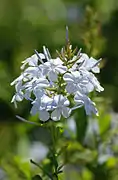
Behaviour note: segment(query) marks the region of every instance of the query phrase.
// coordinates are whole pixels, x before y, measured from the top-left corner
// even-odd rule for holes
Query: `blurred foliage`
[[[118,174],[118,98],[117,94],[118,88],[118,83],[117,79],[118,75],[118,32],[118,0],[49,0],[1,0],[0,5],[0,124],[0,180],[35,180],[46,179],[41,168],[30,163],[30,159],[34,159],[36,162],[47,170],[51,170],[51,157],[46,148],[48,149],[51,143],[51,138],[49,133],[44,126],[36,126],[19,122],[15,117],[16,114],[20,114],[21,116],[33,121],[37,121],[37,117],[30,117],[29,112],[29,104],[25,102],[19,105],[18,109],[14,109],[13,105],[10,103],[14,90],[10,85],[10,82],[20,74],[20,68],[21,61],[33,54],[35,49],[42,52],[42,46],[46,44],[54,57],[56,54],[56,49],[60,50],[61,46],[65,45],[65,26],[68,25],[70,32],[70,38],[73,45],[74,46],[82,47],[84,51],[97,58],[103,57],[101,75],[99,76],[100,80],[105,88],[105,92],[102,94],[102,98],[95,94],[90,95],[94,98],[100,113],[98,118],[90,118],[86,117],[83,109],[76,111],[71,118],[73,124],[75,123],[73,131],[72,128],[72,124],[68,124],[70,121],[63,123],[58,123],[60,139],[57,143],[58,155],[58,161],[62,166],[62,160],[64,160],[64,167],[59,167],[65,172],[59,174],[59,178],[70,180],[74,179],[87,180],[118,180]],[[41,158],[46,156],[47,153],[47,158]],[[37,144],[35,147],[34,142]],[[44,144],[38,144],[40,142]]]

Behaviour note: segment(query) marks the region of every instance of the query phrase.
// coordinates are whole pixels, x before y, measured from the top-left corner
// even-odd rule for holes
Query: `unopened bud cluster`
[[[61,53],[56,53],[59,55],[54,59],[52,58],[47,48],[43,47],[43,53],[39,53],[35,50],[35,54],[23,61],[21,68],[22,72],[20,76],[11,83],[11,85],[15,85],[16,94],[13,97],[11,102],[14,102],[15,106],[17,106],[16,102],[19,102],[25,99],[30,101],[32,105],[31,112],[32,115],[39,114],[39,119],[42,121],[46,121],[50,119],[57,121],[63,116],[65,118],[69,117],[73,110],[84,106],[87,115],[91,115],[92,113],[98,115],[98,112],[93,101],[89,97],[89,93],[95,90],[99,92],[104,90],[95,76],[94,73],[99,73],[100,71],[99,66],[100,60],[97,60],[91,57],[89,58],[87,54],[81,53],[81,51],[77,52],[72,50],[72,45],[68,44],[66,49],[62,47]]]

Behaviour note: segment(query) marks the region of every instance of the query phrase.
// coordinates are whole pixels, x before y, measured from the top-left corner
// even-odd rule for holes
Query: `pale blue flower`
[[[41,53],[39,53],[38,56],[35,54],[23,61],[22,62],[23,66],[22,64],[21,69],[24,69],[27,64],[30,66],[34,67],[38,66],[39,62],[42,63],[43,61],[44,58],[45,60],[45,55]],[[39,59],[39,57],[40,57],[40,58]]]
[[[51,114],[51,119],[55,121],[61,120],[60,119],[62,114],[65,118],[69,117],[70,113],[70,108],[68,107],[70,103],[68,99],[62,95],[57,95],[54,97],[54,101],[56,104],[56,108]]]
[[[47,62],[39,66],[42,68],[43,74],[44,76],[48,76],[49,80],[52,81],[56,81],[59,73],[62,74],[63,74],[67,71],[67,67],[63,65],[63,62],[59,59],[61,58],[57,58],[55,59],[51,59]]]
[[[104,89],[99,82],[93,73],[100,73],[99,65],[100,61],[93,58],[89,58],[88,55],[80,52],[71,59],[67,61],[67,57],[63,55],[63,59],[58,58],[52,59],[48,49],[44,45],[43,49],[44,53],[39,53],[35,50],[36,55],[33,55],[29,58],[22,62],[24,64],[20,67],[23,71],[20,76],[11,83],[11,85],[15,85],[16,92],[11,101],[16,105],[16,101],[21,101],[24,99],[31,101],[32,107],[30,111],[32,115],[38,114],[40,120],[45,122],[50,119],[57,121],[61,119],[61,117],[68,118],[73,110],[84,106],[87,115],[91,115],[93,113],[98,115],[98,113],[94,102],[88,97],[89,93],[95,90],[99,92],[103,91]],[[73,97],[72,101],[73,103],[70,102],[70,96]]]
[[[75,96],[74,95],[74,100],[77,104],[77,105],[81,106],[79,105],[83,105],[85,109],[87,115],[92,115],[92,113],[98,115],[98,112],[95,106],[95,103],[91,101],[89,97],[85,95],[80,93],[81,92],[77,92]]]
[[[64,74],[63,78],[67,83],[66,89],[68,93],[75,93],[76,91],[80,91],[84,93],[87,92],[87,87],[89,82],[87,78],[81,75],[80,72],[76,71],[73,72]]]
[[[89,58],[87,54],[83,53],[80,53],[80,59],[75,63],[81,63],[82,64],[81,67],[83,67],[87,70],[90,71],[90,70],[95,73],[99,73],[100,71],[100,69],[98,65],[100,63],[96,63],[99,61],[93,58],[94,57]]]

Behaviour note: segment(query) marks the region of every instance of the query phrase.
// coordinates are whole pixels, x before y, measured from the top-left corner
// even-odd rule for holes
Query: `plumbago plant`
[[[42,176],[36,175],[40,179],[44,178],[53,179],[59,179],[59,174],[64,172],[62,170],[65,162],[58,163],[58,158],[59,154],[63,151],[62,149],[58,150],[56,144],[58,143],[59,139],[61,132],[57,124],[59,121],[63,123],[66,122],[63,120],[69,118],[73,114],[74,110],[79,108],[84,107],[87,116],[92,116],[94,113],[97,117],[99,114],[96,105],[90,98],[90,94],[94,91],[100,92],[104,90],[95,76],[95,74],[100,72],[99,66],[101,59],[97,60],[92,57],[90,57],[86,54],[81,52],[81,48],[78,52],[76,48],[73,50],[68,37],[68,27],[66,30],[66,46],[62,48],[60,54],[57,50],[57,57],[53,59],[50,54],[49,50],[44,45],[43,49],[43,53],[38,53],[35,49],[35,54],[23,61],[21,68],[22,72],[20,76],[11,83],[11,85],[15,85],[15,89],[16,91],[13,97],[11,102],[15,104],[15,107],[17,107],[17,102],[21,102],[24,99],[28,100],[31,103],[32,107],[30,112],[32,116],[38,114],[41,122],[44,125],[50,130],[52,137],[52,143],[50,149],[50,160],[51,168],[49,172],[43,167],[38,164],[32,160],[30,161],[37,166],[43,171]],[[20,120],[27,121],[19,116],[17,116]],[[35,122],[26,121],[33,124]]]

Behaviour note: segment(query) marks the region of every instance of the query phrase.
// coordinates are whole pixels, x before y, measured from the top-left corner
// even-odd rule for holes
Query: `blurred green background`
[[[77,162],[71,162],[76,164],[79,168],[75,171],[74,166],[73,168],[67,166],[67,174],[69,167],[72,170],[72,176],[66,177],[64,179],[79,179],[92,180],[109,179],[118,180],[118,174],[117,170],[118,166],[118,162],[117,158],[118,154],[118,134],[117,136],[118,128],[118,93],[117,95],[118,89],[118,0],[0,0],[0,180],[15,180],[30,179],[38,171],[36,170],[32,169],[27,160],[29,157],[33,158],[32,153],[28,152],[34,147],[39,147],[39,157],[36,156],[36,160],[41,161],[40,157],[44,157],[48,150],[46,149],[49,143],[50,139],[48,132],[42,128],[33,126],[20,122],[14,117],[17,114],[30,120],[35,120],[36,117],[32,118],[29,113],[30,107],[27,101],[19,104],[17,110],[10,102],[14,92],[14,88],[9,85],[20,73],[20,66],[22,61],[33,54],[35,49],[41,52],[43,45],[47,46],[55,58],[56,54],[56,49],[60,50],[65,43],[65,28],[68,24],[71,42],[74,47],[82,48],[82,52],[85,52],[96,58],[103,58],[101,73],[98,77],[105,90],[102,94],[95,99],[99,110],[100,110],[100,116],[97,120],[100,130],[99,138],[105,147],[110,138],[110,149],[112,149],[112,156],[107,159],[108,152],[104,152],[105,156],[102,160],[102,164],[95,160],[94,153],[98,153],[99,149],[98,137],[96,127],[91,119],[85,129],[83,129],[76,123],[78,129],[76,135],[71,134],[69,139],[71,143],[76,138],[75,149],[69,152],[69,156],[78,150],[77,142],[81,144],[85,149],[83,151],[79,146],[79,149],[83,155],[85,162],[81,168],[80,166],[81,162],[77,154]],[[83,115],[79,116],[79,111],[77,111],[74,120],[79,122],[79,117],[83,118]],[[92,150],[92,161],[86,162],[88,158],[91,148]],[[91,140],[94,144],[92,147]],[[33,154],[37,154],[35,150]],[[86,141],[86,136],[89,137]]]

